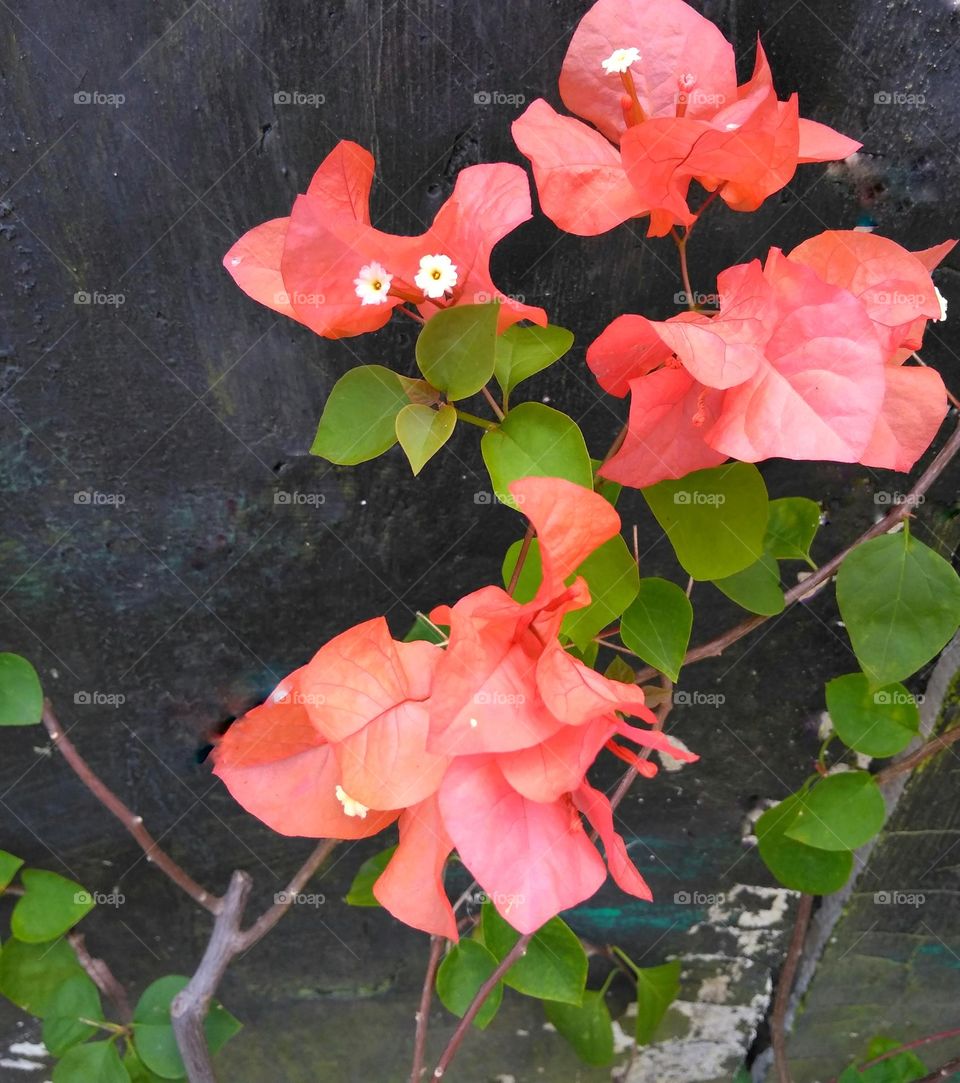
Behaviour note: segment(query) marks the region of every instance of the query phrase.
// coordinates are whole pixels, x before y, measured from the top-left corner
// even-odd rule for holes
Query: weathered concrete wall
[[[557,100],[555,77],[582,3],[331,3],[177,0],[132,4],[24,1],[3,11],[0,251],[4,529],[0,619],[3,646],[30,655],[83,753],[197,877],[220,889],[238,864],[254,873],[260,904],[281,887],[309,844],[274,837],[235,806],[199,759],[211,731],[254,701],[333,633],[380,612],[402,633],[413,612],[493,580],[519,524],[512,512],[473,503],[486,481],[473,433],[462,432],[415,483],[398,454],[349,471],[307,456],[316,421],[334,379],[359,361],[408,364],[412,334],[400,324],[372,337],[329,343],[245,299],[219,266],[222,253],[245,228],[284,212],[337,139],[349,136],[374,150],[380,173],[374,208],[385,228],[415,231],[448,194],[459,168],[478,161],[520,159],[508,136],[517,107],[477,104],[478,90]],[[745,75],[760,31],[782,91],[799,90],[804,112],[864,139],[868,150],[855,174],[806,166],[791,186],[751,218],[718,209],[690,246],[695,286],[708,289],[718,268],[872,213],[885,233],[918,248],[956,232],[958,14],[948,3],[730,3],[705,6],[737,44]],[[824,680],[853,666],[831,599],[824,597],[686,676],[680,687],[723,692],[724,706],[677,709],[675,731],[704,756],[699,766],[643,785],[621,817],[659,901],[641,907],[608,887],[575,916],[585,936],[620,942],[651,963],[687,946],[686,930],[710,919],[709,907],[672,901],[679,890],[707,894],[768,879],[740,842],[742,817],[757,798],[782,796],[807,772]],[[223,999],[250,1025],[228,1053],[230,1080],[402,1079],[425,943],[378,913],[352,911],[339,901],[357,865],[378,843],[346,848],[320,884],[329,901],[320,911],[296,912],[226,980]],[[59,760],[37,751],[38,733],[4,733],[0,766],[0,845],[128,900],[119,913],[97,911],[88,921],[90,942],[132,986],[194,965],[210,923],[158,876]],[[563,236],[541,217],[510,236],[494,257],[498,285],[542,305],[579,336],[574,354],[529,387],[580,420],[592,449],[606,447],[622,407],[599,398],[581,362],[586,343],[620,310],[671,315],[679,278],[672,246],[630,226],[599,240]],[[873,492],[905,484],[860,468],[766,466],[772,496],[800,493],[822,499],[830,517],[814,555],[826,557],[874,517]],[[486,1040],[468,1043],[458,1078],[577,1079],[558,1039],[541,1033],[534,1008],[518,1005]],[[667,545],[638,498],[624,500],[624,522],[639,522],[645,574],[677,574]],[[926,351],[955,387],[960,384],[955,321],[933,331]],[[941,482],[924,509],[925,537],[947,535],[957,475]],[[696,638],[736,618],[734,607],[705,586]],[[321,507],[275,505],[276,490],[323,493]],[[319,108],[275,105],[279,89],[325,95]],[[124,295],[122,307],[74,304],[80,290]],[[120,708],[73,704],[78,691],[126,697]],[[925,94],[924,106],[875,103],[878,91]],[[74,102],[80,90],[126,96],[117,108]],[[123,505],[76,504],[76,492],[122,494]],[[946,270],[940,288],[960,305],[957,274]]]

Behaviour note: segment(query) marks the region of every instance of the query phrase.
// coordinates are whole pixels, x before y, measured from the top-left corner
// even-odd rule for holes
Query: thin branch
[[[434,934],[431,938],[431,946],[416,1019],[416,1028],[413,1059],[409,1083],[419,1083],[424,1064],[430,1008],[436,973],[444,950],[445,938]]]
[[[441,1079],[453,1059],[473,1021],[489,995],[507,971],[525,952],[533,936],[532,933],[521,936],[510,951],[480,988],[457,1026],[433,1072],[432,1079]]]
[[[198,883],[162,849],[143,824],[143,819],[122,802],[91,769],[65,733],[48,700],[44,700],[43,722],[53,742],[78,777],[103,806],[116,817],[141,847],[147,859],[204,908],[215,915],[221,911],[222,899],[204,888]]]
[[[921,1078],[917,1083],[939,1083],[943,1080],[948,1079],[951,1075],[960,1070],[960,1056],[952,1059],[931,1073]]]
[[[894,506],[889,513],[863,533],[856,541],[836,555],[807,578],[785,593],[785,609],[799,601],[808,601],[827,585],[852,550],[870,540],[886,533],[911,514],[912,509],[948,466],[960,450],[960,421],[957,427],[902,503]],[[712,640],[688,651],[683,660],[684,665],[721,655],[723,651],[767,621],[770,617],[756,616],[744,621]],[[657,675],[658,670],[648,667],[638,673],[638,683]]]
[[[779,1083],[792,1083],[787,1060],[786,1045],[786,1018],[792,992],[813,908],[813,896],[804,893],[800,898],[794,928],[777,985],[770,1025],[775,1067]]]
[[[133,1017],[132,1009],[125,989],[104,960],[92,956],[86,947],[84,934],[74,930],[67,935],[67,939],[74,951],[81,966],[104,996],[113,1002],[123,1023],[129,1023]]]
[[[927,1035],[895,1047],[856,1067],[857,1072],[862,1073],[880,1063],[894,1057],[931,1043],[960,1037],[960,1026],[931,1035]],[[838,1083],[837,1078],[833,1078],[829,1083]]]
[[[237,952],[246,952],[272,930],[289,909],[308,882],[329,856],[338,843],[338,839],[324,839],[315,848],[301,867],[295,874],[284,891],[277,896],[274,904],[266,911],[246,930],[239,934]]]
[[[226,970],[240,949],[241,934],[240,925],[253,882],[248,873],[238,870],[234,872],[201,962],[188,984],[173,1000],[170,1011],[171,1023],[190,1083],[216,1083],[217,1079],[204,1030],[204,1022],[211,1002]]]
[[[529,552],[534,535],[534,529],[531,523],[528,527],[523,539],[516,563],[513,570],[507,589],[508,594],[513,595],[518,583],[523,568]]]
[[[960,724],[935,737],[926,742],[912,753],[884,768],[875,775],[875,781],[879,784],[883,784],[900,775],[911,771],[922,762],[960,740]]]
[[[500,422],[504,419],[505,415],[503,410],[497,402],[492,394],[486,385],[480,390],[496,416]]]

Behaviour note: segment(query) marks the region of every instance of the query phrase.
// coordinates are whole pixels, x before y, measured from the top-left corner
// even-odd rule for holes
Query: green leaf
[[[638,595],[623,615],[620,626],[620,636],[624,644],[644,661],[676,681],[687,649],[692,628],[693,614],[691,603],[683,590],[675,584],[663,579],[651,577],[641,579]]]
[[[17,872],[24,864],[23,860],[5,851],[0,850],[0,891],[2,891],[11,883]]]
[[[130,1077],[122,1062],[114,1042],[96,1042],[72,1047],[53,1069],[52,1077],[53,1083],[115,1083],[130,1083]]]
[[[769,516],[765,540],[765,549],[773,558],[802,560],[815,567],[810,555],[810,549],[820,524],[821,508],[815,501],[800,497],[773,499],[769,504]]]
[[[17,654],[0,652],[0,726],[15,726],[34,725],[41,721],[43,705],[43,696],[40,681],[36,671],[29,661]]]
[[[499,428],[485,433],[481,440],[481,451],[498,499],[513,505],[508,489],[510,482],[528,476],[550,476],[561,477],[591,489],[593,482],[590,460],[582,433],[574,421],[564,414],[540,403],[522,403],[510,410]]]
[[[133,1016],[134,1044],[138,1056],[149,1070],[164,1079],[180,1079],[186,1074],[170,1021],[170,1006],[174,998],[188,983],[189,979],[183,976],[169,975],[154,981],[144,992],[137,1003]],[[211,1004],[204,1022],[204,1031],[211,1054],[215,1054],[229,1039],[241,1029],[242,1024],[216,1001]]]
[[[574,1005],[553,1001],[544,1001],[544,1008],[548,1020],[572,1047],[580,1059],[586,1064],[601,1067],[608,1065],[612,1062],[614,1051],[612,1021],[603,995],[600,991],[586,990],[580,1005]]]
[[[646,968],[633,968],[637,979],[637,1006],[636,1039],[639,1046],[650,1043],[656,1030],[666,1013],[671,1003],[676,999],[680,986],[681,961],[677,959],[658,966]]]
[[[618,534],[603,544],[584,560],[575,573],[585,578],[590,589],[591,599],[590,605],[567,614],[563,621],[562,630],[580,649],[584,649],[595,636],[619,617],[637,596],[640,580],[637,565],[622,536]]]
[[[795,817],[785,832],[788,838],[823,850],[842,851],[853,850],[862,845],[879,832],[883,825],[886,814],[882,793],[873,777],[865,771],[851,771],[834,774],[820,780],[805,794]]]
[[[147,1068],[137,1055],[132,1045],[128,1044],[123,1059],[123,1063],[130,1077],[131,1083],[157,1083],[162,1079]]]
[[[786,836],[786,829],[792,825],[801,807],[801,796],[794,794],[765,812],[756,823],[759,855],[778,881],[787,888],[810,894],[828,895],[842,888],[848,880],[853,868],[853,856],[851,852],[829,851],[811,847]]]
[[[11,919],[11,929],[14,936],[23,942],[40,943],[55,939],[76,925],[94,906],[93,897],[79,884],[48,870],[26,869],[20,874],[25,894],[16,902]]]
[[[636,673],[630,664],[626,662],[622,656],[618,654],[612,660],[603,673],[606,678],[628,684],[634,684],[636,681]]]
[[[671,541],[681,565],[695,580],[712,580],[725,578],[751,565],[762,556],[768,517],[768,500],[766,487],[757,468],[750,463],[732,463],[720,467],[692,472],[682,479],[663,481],[642,491],[653,513]]]
[[[411,403],[400,376],[383,366],[371,365],[352,369],[337,381],[327,400],[310,453],[340,465],[353,465],[373,459],[390,449],[397,441],[395,423],[398,413]]]
[[[852,1080],[856,1083],[911,1083],[928,1075],[924,1062],[911,1051],[907,1050],[861,1071],[851,1064],[839,1078]],[[900,1048],[903,1043],[883,1036],[877,1036],[871,1040],[860,1062],[865,1063]]]
[[[872,757],[890,757],[903,750],[918,733],[920,720],[919,711],[913,697],[902,684],[893,684],[872,692],[865,674],[855,673],[836,678],[826,684],[826,705],[837,734],[844,743],[856,751]]]
[[[377,907],[381,905],[373,894],[373,885],[383,872],[397,847],[394,845],[378,853],[364,862],[360,867],[345,898],[348,905],[363,907]]]
[[[516,961],[504,976],[503,983],[526,995],[546,1000],[580,1004],[584,991],[587,974],[587,958],[579,938],[558,916],[545,924],[532,938],[524,955]],[[483,941],[499,962],[504,959],[519,938],[519,934],[497,911],[491,902],[487,900],[482,907],[481,925]]]
[[[453,433],[457,420],[456,409],[447,402],[435,410],[429,406],[418,404],[408,404],[397,414],[395,424],[397,438],[410,463],[414,475],[418,475],[424,466],[448,440]]]
[[[885,686],[908,677],[936,655],[950,639],[960,623],[960,579],[947,561],[904,531],[872,539],[853,550],[842,563],[837,578],[836,589],[839,608],[858,659],[873,687]]]
[[[58,940],[52,943],[25,943],[13,938],[5,943],[0,954],[0,992],[23,1010],[41,1018],[46,1016],[54,992],[68,979],[85,974],[67,940]]]
[[[423,641],[429,642],[439,645],[445,642],[449,634],[449,626],[435,625],[423,616],[418,614],[412,626],[404,638],[404,642]]]
[[[441,963],[437,973],[436,986],[439,999],[450,1012],[459,1017],[463,1017],[481,987],[495,971],[498,964],[497,960],[486,947],[475,940],[463,938],[451,949]],[[503,983],[498,981],[473,1020],[473,1025],[484,1030],[495,1016],[501,1002],[503,993]]]
[[[418,367],[430,384],[444,392],[450,400],[464,399],[477,393],[488,383],[494,372],[499,303],[477,305],[461,305],[437,312],[424,326],[416,342],[416,358]]]
[[[550,366],[567,353],[573,344],[574,338],[573,333],[561,327],[553,325],[542,327],[534,325],[524,326],[514,324],[498,337],[496,344],[495,373],[497,381],[505,397],[521,382]]]
[[[715,580],[713,584],[732,600],[750,612],[762,615],[775,615],[783,611],[785,604],[784,594],[780,584],[779,568],[776,559],[768,553],[764,553],[759,560],[742,570],[728,577]]]
[[[62,1057],[68,1049],[92,1036],[98,1028],[80,1021],[86,1019],[103,1022],[104,1018],[99,992],[96,986],[86,974],[71,977],[59,986],[50,998],[46,1017],[43,1022],[42,1039],[49,1052],[57,1057]]]

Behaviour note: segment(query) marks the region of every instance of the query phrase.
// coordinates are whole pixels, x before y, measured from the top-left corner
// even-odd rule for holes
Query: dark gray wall
[[[517,108],[475,104],[481,89],[556,100],[556,78],[570,32],[586,5],[567,0],[501,3],[361,3],[237,0],[130,3],[3,4],[0,205],[2,573],[1,645],[31,657],[80,750],[197,877],[219,890],[238,864],[254,873],[260,903],[281,887],[310,844],[276,838],[236,807],[200,760],[210,735],[342,628],[384,611],[399,634],[420,609],[497,579],[502,552],[520,529],[514,513],[473,503],[485,480],[474,432],[461,432],[415,482],[398,453],[352,470],[332,468],[306,454],[325,398],[337,376],[362,360],[410,368],[412,332],[399,322],[375,336],[330,343],[248,301],[219,266],[223,252],[249,226],[284,213],[339,137],[370,146],[379,164],[374,212],[386,229],[416,232],[449,193],[458,169],[478,161],[520,160],[508,132]],[[944,3],[729,2],[704,6],[736,42],[746,76],[761,32],[782,94],[798,89],[804,113],[863,139],[867,149],[856,172],[810,166],[753,217],[715,210],[690,247],[695,286],[706,290],[719,268],[832,227],[851,227],[868,211],[895,240],[920,248],[956,232],[958,12]],[[617,940],[658,962],[704,914],[671,902],[675,890],[767,881],[756,859],[741,849],[740,820],[756,797],[781,797],[809,770],[823,680],[854,667],[831,600],[823,597],[685,677],[682,688],[724,691],[725,706],[677,709],[675,731],[704,757],[698,768],[645,784],[623,811],[659,900],[641,907],[608,888],[576,918],[586,935]],[[321,884],[329,903],[317,912],[297,912],[226,980],[223,998],[250,1026],[233,1047],[230,1080],[402,1079],[425,943],[378,912],[351,912],[339,899],[372,843],[345,848]],[[119,885],[127,905],[88,918],[91,943],[132,986],[193,966],[210,923],[145,864],[134,845],[32,731],[5,732],[0,761],[0,845],[106,892]],[[575,352],[529,388],[578,418],[595,453],[607,445],[623,406],[600,398],[582,363],[584,346],[621,310],[670,315],[679,281],[671,242],[646,240],[636,225],[595,240],[564,236],[539,216],[497,249],[495,279],[578,333]],[[860,468],[769,463],[764,470],[773,496],[801,493],[823,500],[830,517],[815,554],[825,559],[875,516],[874,491],[907,484]],[[563,1049],[517,1006],[534,1039],[470,1041],[459,1078],[479,1081],[508,1070],[521,1079],[567,1079]],[[637,497],[622,502],[625,524],[640,523],[645,574],[677,574],[668,546]],[[952,551],[957,474],[944,478],[923,510],[922,537]],[[960,386],[956,319],[930,331],[926,352],[954,387]],[[732,605],[704,586],[697,639],[737,617]],[[277,489],[325,494],[318,508],[275,505]],[[274,105],[278,89],[324,95],[319,108]],[[120,306],[74,304],[80,290],[124,295]],[[74,103],[78,91],[125,95],[118,107]],[[74,704],[78,691],[126,697],[121,707]],[[122,506],[78,505],[76,492],[122,494]],[[876,104],[883,90],[925,95],[924,105]],[[949,268],[937,280],[957,311],[960,282]],[[957,920],[942,912],[936,936],[956,939]]]

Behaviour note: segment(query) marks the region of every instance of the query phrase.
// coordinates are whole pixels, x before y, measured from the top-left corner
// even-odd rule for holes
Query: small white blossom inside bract
[[[935,286],[935,292],[940,308],[940,312],[939,321],[944,321],[947,317],[947,312],[948,304],[947,300]]]
[[[640,59],[641,55],[638,49],[633,47],[616,49],[609,57],[602,61],[602,68],[609,74],[625,73],[636,62]]]
[[[361,268],[357,277],[354,281],[356,294],[360,298],[363,305],[383,303],[387,301],[393,276],[378,262],[373,262]]]
[[[421,258],[418,271],[415,277],[415,284],[428,298],[437,299],[443,297],[446,291],[454,289],[458,280],[458,270],[449,257],[442,254],[425,256]]]
[[[339,802],[342,804],[345,814],[350,817],[354,817],[365,818],[369,810],[368,807],[350,797],[339,784],[335,788],[335,794]]]

